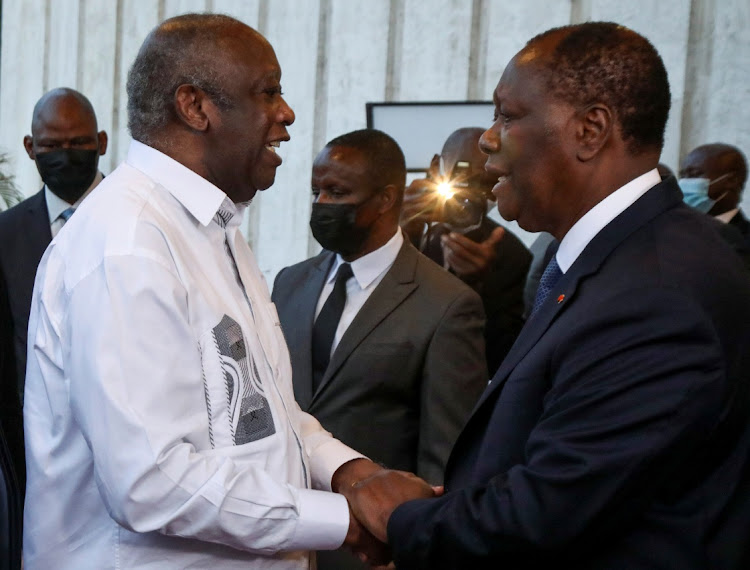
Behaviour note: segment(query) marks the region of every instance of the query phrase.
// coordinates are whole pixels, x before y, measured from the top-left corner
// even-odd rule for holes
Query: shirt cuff
[[[360,453],[350,448],[336,439],[331,439],[317,448],[314,454],[309,458],[309,462],[311,470],[313,488],[331,491],[331,480],[333,475],[340,466],[349,461],[360,458],[368,459]]]
[[[299,490],[298,502],[299,514],[292,544],[288,549],[297,550],[335,550],[342,546],[348,532],[350,519],[348,503],[343,495],[328,492],[303,489]]]

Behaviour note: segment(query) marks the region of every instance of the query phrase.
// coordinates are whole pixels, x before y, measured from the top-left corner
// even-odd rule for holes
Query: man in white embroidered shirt
[[[295,116],[281,96],[279,64],[269,43],[255,31],[227,16],[185,15],[163,22],[145,41],[127,78],[129,127],[134,139],[125,162],[101,184],[43,256],[37,277],[31,315],[25,413],[29,470],[24,552],[25,568],[308,568],[310,550],[337,549],[344,541],[378,560],[374,542],[350,515],[345,498],[326,491],[352,485],[380,468],[331,437],[315,419],[300,410],[293,397],[289,357],[267,287],[238,228],[246,201],[272,184],[281,159],[274,153]],[[417,491],[430,496],[433,489],[417,478],[403,477]]]

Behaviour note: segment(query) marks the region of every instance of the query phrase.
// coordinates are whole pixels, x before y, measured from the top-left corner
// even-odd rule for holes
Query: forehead
[[[684,158],[681,165],[681,169],[691,168],[711,172],[730,168],[731,157],[729,153],[712,151],[708,149],[701,149],[700,148],[692,151]]]
[[[281,69],[272,46],[261,36],[251,30],[241,31],[224,39],[219,48],[221,53],[218,59],[218,65],[232,78],[236,80],[246,79],[252,81],[273,80],[279,81],[281,77]]]
[[[32,121],[32,135],[37,136],[58,136],[75,135],[83,133],[92,135],[96,133],[96,121],[91,111],[74,98],[70,97],[52,99],[44,104]]]
[[[368,173],[368,164],[365,155],[359,150],[354,148],[341,146],[325,147],[318,155],[315,160],[313,166],[313,177],[334,175],[332,176],[343,177],[349,179],[358,179],[367,177]]]
[[[493,99],[496,104],[506,102],[538,102],[551,100],[545,85],[546,72],[539,67],[536,63],[525,61],[519,58],[520,54],[511,60],[504,70],[493,95]]]

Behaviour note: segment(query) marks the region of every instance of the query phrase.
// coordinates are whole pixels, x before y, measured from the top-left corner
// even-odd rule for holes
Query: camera
[[[472,184],[470,178],[471,166],[469,162],[463,161],[457,161],[454,167],[449,180],[445,180],[437,185],[436,191],[444,198],[444,202],[436,211],[438,221],[442,223],[451,231],[465,234],[479,227],[485,218],[487,208],[485,194]]]

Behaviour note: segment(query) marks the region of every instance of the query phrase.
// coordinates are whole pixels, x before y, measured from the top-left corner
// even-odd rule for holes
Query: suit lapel
[[[29,254],[36,260],[40,260],[44,252],[52,239],[49,217],[44,190],[44,188],[31,199],[28,200],[26,233],[29,239],[26,242]]]
[[[325,388],[351,354],[375,328],[407,298],[418,286],[415,282],[415,274],[418,255],[416,250],[406,239],[393,265],[383,278],[362,307],[342,337],[332,356],[328,367],[318,390],[313,397],[313,402]]]
[[[289,345],[297,347],[299,352],[293,357],[297,364],[294,368],[295,395],[302,410],[308,410],[313,398],[312,359],[312,349],[311,345],[312,331],[317,303],[329,271],[336,256],[330,252],[325,251],[320,254],[312,265],[306,279],[302,283],[298,294],[291,295],[292,305],[289,310],[291,314],[298,316],[294,320],[299,324],[293,328]]]
[[[507,380],[512,371],[538,341],[556,319],[575,299],[580,284],[590,275],[598,271],[605,259],[632,233],[661,213],[680,204],[682,200],[682,195],[674,179],[668,179],[655,186],[600,231],[588,245],[550,293],[548,300],[533,317],[529,319],[489,385],[479,400],[472,414],[472,418],[490,396],[498,392]],[[549,299],[559,300],[554,302]]]

